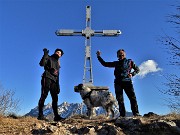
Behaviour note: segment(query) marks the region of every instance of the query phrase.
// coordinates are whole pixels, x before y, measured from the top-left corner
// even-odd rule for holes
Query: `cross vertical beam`
[[[122,33],[121,32],[120,30],[92,30],[91,27],[91,8],[90,6],[86,6],[86,27],[85,29],[80,31],[76,31],[68,29],[62,29],[58,30],[55,32],[57,36],[84,36],[85,38],[85,56],[84,69],[83,80],[83,84],[86,85],[90,86],[93,85],[93,80],[92,67],[91,50],[91,37],[94,36],[118,36]]]
[[[90,6],[86,6],[86,28],[83,32],[86,37],[85,42],[85,56],[84,69],[83,80],[83,84],[90,85],[94,84],[93,83],[92,65],[91,52],[91,34],[93,31],[91,29],[91,8]]]

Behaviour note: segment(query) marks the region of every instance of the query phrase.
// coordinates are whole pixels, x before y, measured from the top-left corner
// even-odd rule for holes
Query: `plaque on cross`
[[[58,30],[55,32],[57,36],[84,36],[85,38],[85,56],[84,69],[83,80],[83,84],[86,85],[93,86],[93,80],[92,67],[91,50],[91,37],[94,36],[117,36],[121,34],[121,31],[119,30],[95,30],[91,29],[91,8],[90,6],[86,6],[86,28],[83,30],[76,31],[74,30],[66,29],[62,29]]]

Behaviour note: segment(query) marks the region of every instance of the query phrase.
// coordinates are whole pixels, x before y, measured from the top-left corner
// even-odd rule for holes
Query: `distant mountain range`
[[[87,109],[86,105],[83,103],[70,103],[64,102],[58,106],[58,112],[61,117],[66,118],[70,117],[74,115],[86,115]],[[47,118],[52,119],[54,116],[52,108],[52,104],[50,103],[44,106],[44,111],[43,109],[44,116],[49,117]],[[38,115],[38,107],[33,108],[35,109],[30,109],[32,110],[28,113],[24,115],[26,116],[30,116],[37,117]],[[95,110],[96,110],[96,114],[99,115],[104,115],[106,114],[105,110],[101,107],[96,107]],[[118,106],[114,106],[115,117],[118,117],[119,115]],[[128,116],[132,116],[132,113],[131,112],[127,112],[126,115]]]

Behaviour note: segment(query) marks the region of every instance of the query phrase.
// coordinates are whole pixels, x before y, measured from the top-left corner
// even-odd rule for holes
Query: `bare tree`
[[[175,37],[165,34],[165,36],[160,39],[162,45],[165,45],[165,47],[167,51],[169,60],[168,61],[173,68],[174,70],[172,71],[179,71],[180,67],[180,42],[178,39],[180,31],[180,6],[176,6],[172,5],[176,8],[176,13],[175,13],[168,16],[167,15],[168,21],[175,29],[177,34],[177,37]],[[163,75],[165,77],[166,81],[164,84],[166,87],[165,91],[161,89],[160,91],[165,94],[169,96],[170,97],[166,100],[171,110],[175,112],[180,113],[180,76],[178,73],[174,72],[169,74]]]
[[[17,112],[19,108],[19,104],[20,100],[19,99],[15,99],[14,96],[15,96],[15,92],[12,90],[5,90],[1,85],[0,88],[0,114],[2,115],[6,115],[8,114]]]
[[[172,5],[172,7],[175,7],[176,11],[176,13],[170,14],[171,15],[167,16],[168,18],[168,22],[172,24],[174,26],[175,26],[176,29],[178,33],[180,33],[179,28],[180,30],[180,6],[178,6],[179,4],[178,2],[177,5]]]

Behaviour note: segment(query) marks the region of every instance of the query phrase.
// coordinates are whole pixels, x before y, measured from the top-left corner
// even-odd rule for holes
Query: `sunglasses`
[[[122,55],[118,55],[120,56],[124,56],[124,54],[120,54]]]

